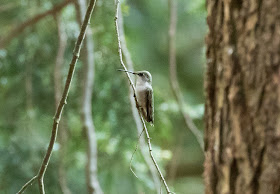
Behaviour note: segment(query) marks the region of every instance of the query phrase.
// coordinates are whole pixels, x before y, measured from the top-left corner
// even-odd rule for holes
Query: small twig
[[[60,121],[64,106],[67,102],[67,99],[70,88],[74,73],[76,64],[78,60],[80,53],[82,43],[85,36],[85,33],[94,8],[96,0],[91,0],[88,6],[86,14],[82,25],[81,30],[74,48],[73,56],[69,66],[69,69],[64,89],[60,102],[56,111],[53,124],[51,137],[47,151],[45,155],[37,176],[38,177],[39,189],[41,194],[45,194],[45,192],[43,180],[50,158],[53,148],[57,136],[58,126]]]
[[[120,38],[118,26],[118,14],[119,4],[119,0],[116,0],[116,7],[115,24],[116,32],[118,40],[118,51],[120,59],[120,62],[123,67],[125,71],[128,71],[125,65],[124,64],[122,56],[122,51]],[[136,95],[135,87],[130,76],[128,72],[126,72],[126,74],[129,80],[129,82],[133,90],[135,99],[136,100],[136,104],[138,104],[138,102],[136,98],[136,97],[135,93]]]
[[[151,143],[150,139],[151,139],[150,137],[147,129],[145,125],[144,127],[147,139],[148,146],[149,148],[149,152],[153,162],[156,167],[161,179],[162,180],[167,192],[167,193],[171,193],[165,180],[156,161],[153,156]],[[144,118],[143,120],[142,114],[141,117],[142,123],[145,123]],[[140,112],[138,108],[139,114],[141,114]]]
[[[175,46],[176,40],[175,41],[176,35],[177,14],[177,1],[175,0],[169,0],[170,17],[169,30],[169,35],[168,33],[169,39],[169,62],[170,68],[169,66],[170,74],[170,79],[171,87],[179,107],[180,111],[184,118],[185,122],[187,126],[194,135],[196,138],[203,152],[204,149],[204,145],[203,136],[202,134],[196,126],[190,116],[184,111],[185,103],[183,99],[182,93],[179,86],[176,69],[176,44]]]
[[[24,185],[23,186],[17,193],[18,194],[22,194],[29,185],[33,185],[31,184],[37,179],[37,175],[35,176],[31,179]]]
[[[58,36],[58,48],[56,57],[54,65],[54,73],[53,71],[54,79],[54,91],[55,107],[56,109],[58,105],[61,97],[62,96],[63,82],[62,70],[64,62],[64,55],[66,50],[67,42],[67,36],[65,28],[63,23],[62,18],[60,13],[58,13],[54,15],[54,20],[56,21]],[[66,152],[67,132],[67,127],[65,117],[64,120],[61,120],[60,129],[58,132],[58,142],[60,146],[59,152],[58,169],[58,178],[60,187],[63,194],[71,194],[71,190],[69,188],[67,184],[66,170],[65,167]]]
[[[139,115],[141,119],[143,126],[147,139],[149,150],[150,155],[153,162],[158,172],[160,177],[164,184],[166,190],[168,194],[171,193],[167,184],[156,161],[153,156],[152,152],[152,148],[150,140],[150,137],[144,120],[140,112],[139,108],[137,108],[138,110]],[[119,0],[116,0],[116,5],[115,24],[116,32],[118,43],[118,50],[120,61],[121,64],[125,71],[126,70],[127,72],[127,69],[123,61],[122,56],[122,51],[120,38],[118,26],[118,16],[119,4],[120,4]],[[133,90],[136,107],[140,107],[137,105],[139,104],[137,100],[135,89],[135,87],[131,79],[129,74],[126,72],[127,77],[131,86]]]
[[[132,162],[134,155],[136,152],[138,148],[140,141],[140,137],[141,139],[142,134],[144,131],[144,129],[143,129],[138,138],[137,144],[135,149],[131,157],[130,162],[130,169],[137,179],[138,177],[134,171],[133,172],[132,166]]]
[[[145,147],[146,144],[144,135],[143,137],[142,135],[139,140],[139,145],[140,151],[147,166],[151,174],[157,194],[160,194],[161,185],[161,181],[158,175],[157,170],[153,163],[152,159],[147,154]],[[129,50],[128,50],[125,38],[123,19],[121,7],[120,8],[118,12],[118,25],[119,33],[122,49],[123,56],[125,60],[127,68],[132,71],[134,71],[133,64]],[[136,125],[137,131],[138,136],[143,133],[143,126],[136,105],[132,88],[130,86],[129,91],[129,99],[131,106],[132,114]]]

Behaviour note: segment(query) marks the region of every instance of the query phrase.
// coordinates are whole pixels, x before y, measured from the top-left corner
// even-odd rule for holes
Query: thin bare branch
[[[25,189],[29,186],[32,185],[33,182],[37,179],[37,175],[35,176],[31,179],[24,185],[23,186],[18,192],[17,194],[21,194],[24,193]]]
[[[137,144],[133,153],[130,160],[130,169],[132,173],[133,173],[136,178],[138,178],[138,177],[134,171],[133,172],[132,166],[132,162],[134,155],[136,152],[138,148],[138,146],[140,142],[140,138],[142,137],[142,133],[145,131],[143,129],[138,138]]]
[[[190,116],[184,111],[185,103],[183,99],[182,93],[179,86],[176,69],[176,39],[176,35],[177,15],[177,0],[169,0],[170,17],[169,32],[169,58],[170,82],[172,90],[178,104],[180,111],[184,118],[185,122],[187,126],[194,135],[196,138],[203,152],[204,148],[203,134],[202,136],[202,134],[196,126]]]
[[[60,13],[56,14],[55,15],[55,20],[57,25],[58,37],[58,48],[55,62],[54,67],[54,88],[55,102],[55,106],[57,109],[62,93],[63,86],[62,84],[63,82],[62,69],[64,62],[64,56],[67,44],[67,35],[65,31],[63,23],[61,19]],[[67,184],[65,165],[66,152],[67,132],[67,125],[64,117],[61,121],[60,125],[60,129],[58,132],[58,141],[60,145],[59,154],[58,169],[59,183],[63,194],[71,194],[71,190],[69,188]]]
[[[16,37],[21,33],[28,27],[35,24],[47,16],[55,14],[61,10],[66,6],[71,3],[75,1],[73,0],[66,0],[61,3],[56,5],[51,9],[42,13],[39,14],[27,20],[11,29],[11,31],[5,36],[0,39],[0,49],[2,49],[6,47],[11,41],[12,39]]]
[[[93,194],[104,194],[98,180],[97,171],[97,141],[96,137],[95,128],[92,116],[92,93],[93,89],[95,72],[94,53],[94,44],[90,27],[86,34],[84,46],[82,50],[83,57],[82,58],[84,64],[83,69],[83,75],[84,79],[82,84],[83,86],[82,92],[83,94],[82,98],[81,111],[81,115],[84,129],[86,133],[87,141],[87,155],[86,176],[88,193]],[[86,0],[78,0],[76,4],[77,19],[80,24],[82,23],[82,15],[84,15],[86,11]]]
[[[152,177],[157,193],[160,193],[161,183],[159,177],[157,173],[157,170],[153,164],[153,162],[149,156],[146,154],[148,153],[145,149],[146,142],[145,141],[145,136],[140,135],[144,132],[140,117],[139,116],[138,112],[133,95],[134,95],[133,91],[130,87],[129,92],[129,97],[134,120],[136,124],[137,130],[138,135],[139,137],[138,141],[140,150],[144,160],[147,165]],[[120,39],[122,48],[122,52],[128,68],[130,71],[134,71],[133,66],[133,62],[131,58],[131,56],[126,44],[124,29],[122,12],[120,7],[118,18],[118,26]],[[131,166],[131,161],[130,164],[130,169],[132,169]],[[137,151],[135,150],[133,154]],[[138,143],[137,146],[138,148]],[[132,157],[131,160],[132,162]]]
[[[149,134],[144,120],[141,114],[139,109],[138,108],[138,113],[141,119],[142,124],[147,138],[148,148],[149,146],[149,152],[152,160],[155,166],[162,181],[164,185],[167,192],[168,193],[172,193],[169,189],[169,188],[167,184],[155,159],[154,158],[152,151],[152,148]],[[118,43],[118,50],[120,61],[121,64],[125,71],[127,69],[123,61],[122,54],[121,42],[120,37],[118,26],[118,22],[119,8],[120,3],[119,0],[116,0],[116,5],[115,24],[116,32]],[[135,90],[135,87],[128,73],[126,73],[128,79],[131,86],[133,90],[135,103],[138,105],[138,103]],[[140,106],[136,106],[138,107]]]
[[[96,0],[91,0],[87,9],[87,11],[82,25],[81,30],[74,48],[73,56],[69,66],[69,69],[66,82],[60,102],[55,114],[52,130],[52,132],[48,148],[40,168],[37,176],[38,176],[39,189],[41,194],[45,194],[45,192],[43,180],[50,158],[53,148],[57,136],[58,126],[60,121],[64,106],[67,102],[67,99],[70,88],[74,73],[76,64],[80,55],[81,46],[84,39],[86,30],[92,14],[95,4]]]

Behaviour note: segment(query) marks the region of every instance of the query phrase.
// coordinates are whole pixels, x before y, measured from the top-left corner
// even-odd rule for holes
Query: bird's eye
[[[143,76],[143,73],[140,73],[137,75],[142,76]]]

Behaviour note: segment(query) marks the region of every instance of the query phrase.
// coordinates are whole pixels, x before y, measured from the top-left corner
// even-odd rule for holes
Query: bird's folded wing
[[[147,108],[146,106],[147,114],[147,121],[153,123],[154,123],[154,105],[153,92],[152,88],[151,88],[147,90],[146,93],[147,96],[146,97],[147,100],[146,104]]]

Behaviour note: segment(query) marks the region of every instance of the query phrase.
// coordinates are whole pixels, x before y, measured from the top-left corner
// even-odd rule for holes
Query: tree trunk
[[[280,50],[280,3],[276,0],[249,0],[245,1],[237,0],[207,0],[207,7],[209,32],[206,39],[207,47],[207,68],[205,84],[206,99],[205,114],[205,149],[206,153],[205,166],[206,194],[218,193],[247,194],[280,193],[280,94],[280,75],[279,66],[280,58],[279,54]]]

